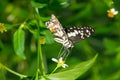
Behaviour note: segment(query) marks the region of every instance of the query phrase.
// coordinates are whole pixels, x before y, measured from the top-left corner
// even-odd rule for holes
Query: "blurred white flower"
[[[115,8],[112,8],[106,12],[108,12],[108,17],[113,18],[114,18],[114,16],[118,14],[118,11],[115,10]]]
[[[10,23],[11,22],[15,19],[15,16],[11,14],[9,15],[8,15],[7,19]]]
[[[61,67],[65,68],[69,66],[66,64],[65,65],[65,60],[64,62],[62,57],[61,57],[57,60],[56,58],[52,58],[52,62],[53,61],[59,64],[57,64],[57,67]]]

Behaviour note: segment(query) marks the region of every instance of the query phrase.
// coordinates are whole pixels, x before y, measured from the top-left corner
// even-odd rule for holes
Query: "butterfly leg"
[[[70,53],[70,50],[68,48],[62,47],[58,55],[58,60],[61,56],[65,61]]]
[[[63,45],[60,50],[58,56],[58,60],[61,56],[65,61],[66,56],[68,53],[68,52]]]
[[[63,48],[66,50],[66,54],[64,56],[65,61],[66,60],[70,53],[70,49],[66,48]]]
[[[63,53],[64,47],[62,46],[58,54],[58,58],[57,56],[58,60],[61,56],[62,51]]]
[[[59,43],[63,44],[63,39],[59,38],[54,38],[55,41]]]

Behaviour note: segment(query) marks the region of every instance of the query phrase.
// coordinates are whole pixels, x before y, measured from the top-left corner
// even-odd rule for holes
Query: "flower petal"
[[[114,13],[115,11],[115,9],[113,7],[110,11]]]
[[[114,15],[117,15],[118,13],[118,11],[116,11],[115,10]]]
[[[59,62],[62,63],[64,61],[62,59],[64,58],[60,57]]]
[[[62,67],[65,68],[69,66],[67,64],[63,64]]]
[[[57,63],[59,61],[55,58],[52,58],[51,60]]]

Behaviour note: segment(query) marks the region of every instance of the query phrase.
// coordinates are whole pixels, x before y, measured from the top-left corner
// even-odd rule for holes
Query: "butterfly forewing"
[[[74,43],[84,39],[90,37],[91,35],[94,31],[95,30],[91,27],[69,27],[71,28],[66,28],[65,30],[67,34],[69,40],[70,40]]]
[[[47,29],[48,28],[51,32],[52,34],[56,36],[54,39],[56,42],[63,44],[64,47],[68,48],[73,46],[73,43],[69,40],[67,35],[65,31],[60,23],[57,18],[53,15],[52,14],[50,21],[46,22]]]

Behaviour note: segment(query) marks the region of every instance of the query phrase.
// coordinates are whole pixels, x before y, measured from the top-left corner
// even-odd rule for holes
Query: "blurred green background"
[[[120,80],[120,27],[120,16],[119,12],[114,18],[109,18],[107,15],[107,11],[112,8],[114,7],[117,11],[120,11],[120,0],[113,0],[114,4],[111,4],[112,0],[35,0],[41,4],[45,4],[45,7],[39,9],[40,16],[43,18],[43,24],[50,19],[51,14],[55,14],[63,26],[65,29],[65,27],[78,26],[90,26],[94,27],[95,31],[95,33],[89,38],[76,43],[69,56],[66,63],[69,65],[72,65],[90,59],[97,53],[99,54],[96,62],[89,71],[77,80]],[[21,73],[29,75],[34,75],[34,74],[36,70],[36,65],[37,54],[36,49],[37,51],[36,44],[36,36],[32,34],[29,30],[25,29],[24,28],[25,34],[25,50],[24,52],[26,57],[26,61],[18,57],[15,53],[13,46],[13,34],[24,21],[28,25],[34,30],[36,27],[32,24],[34,24],[34,10],[31,4],[31,0],[0,0],[0,23],[4,23],[7,30],[7,32],[1,33],[0,34],[0,62],[10,68],[20,73]],[[42,45],[42,49],[46,67],[46,72],[49,73],[53,70],[56,65],[51,61],[51,58],[56,57],[62,45],[58,43],[55,42],[51,39],[47,35],[50,35],[52,39],[53,38],[52,34],[51,34],[48,29],[44,34],[47,36],[42,37],[45,38],[45,44]],[[0,69],[0,80],[17,80],[20,78],[2,69]]]

